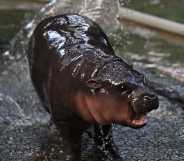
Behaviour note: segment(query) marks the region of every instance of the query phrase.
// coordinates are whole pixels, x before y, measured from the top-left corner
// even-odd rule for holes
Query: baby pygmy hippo
[[[30,43],[28,57],[30,68],[31,79],[36,90],[44,107],[51,115],[54,122],[66,140],[71,144],[70,151],[74,154],[73,161],[76,161],[80,158],[76,157],[80,150],[81,135],[89,126],[93,125],[95,133],[94,138],[97,148],[102,151],[104,157],[112,159],[120,157],[112,145],[111,124],[115,123],[136,128],[144,126],[148,121],[146,114],[152,110],[158,108],[158,100],[157,96],[149,92],[145,86],[145,80],[143,75],[134,69],[119,57],[115,55],[114,51],[110,44],[106,35],[98,25],[87,17],[74,14],[67,14],[48,18],[44,20],[38,25],[33,34]]]

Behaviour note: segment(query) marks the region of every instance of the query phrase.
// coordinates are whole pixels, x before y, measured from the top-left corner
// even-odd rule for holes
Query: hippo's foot
[[[96,148],[96,152],[95,154],[99,161],[122,161],[122,159],[119,154],[118,151],[118,149],[114,143],[112,138],[112,134],[111,125],[106,125],[102,126],[95,126],[95,140]]]

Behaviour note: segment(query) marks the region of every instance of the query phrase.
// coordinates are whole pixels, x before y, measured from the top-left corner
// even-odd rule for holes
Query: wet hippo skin
[[[40,23],[35,30],[32,36],[29,47],[28,57],[30,68],[30,73],[33,84],[45,108],[51,115],[54,122],[60,131],[64,138],[71,146],[68,151],[72,153],[71,160],[75,161],[79,160],[81,136],[84,131],[90,126],[94,126],[94,138],[98,151],[101,151],[102,160],[112,160],[120,158],[113,144],[111,132],[111,124],[115,123],[136,128],[144,126],[148,121],[146,114],[152,110],[158,108],[158,98],[147,90],[144,76],[129,65],[115,54],[105,34],[97,24],[88,18],[83,16],[71,14],[47,18]],[[108,154],[104,152],[108,150]]]

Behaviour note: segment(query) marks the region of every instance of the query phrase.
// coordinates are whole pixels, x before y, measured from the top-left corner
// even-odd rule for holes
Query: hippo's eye
[[[101,94],[108,94],[108,91],[104,88],[99,88],[95,90],[96,93]]]

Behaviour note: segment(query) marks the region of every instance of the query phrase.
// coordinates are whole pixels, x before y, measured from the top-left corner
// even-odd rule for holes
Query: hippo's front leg
[[[83,129],[79,127],[81,127],[81,123],[77,120],[72,120],[68,121],[58,121],[60,122],[55,121],[55,123],[60,132],[60,134],[63,140],[63,145],[64,149],[62,149],[66,158],[65,159],[69,161],[79,161],[81,156],[81,136],[83,132]]]
[[[94,129],[95,133],[94,139],[96,146],[97,150],[97,154],[100,160],[105,161],[114,161],[121,160],[121,158],[118,153],[118,150],[116,146],[113,141],[112,134],[112,125],[95,125]]]

